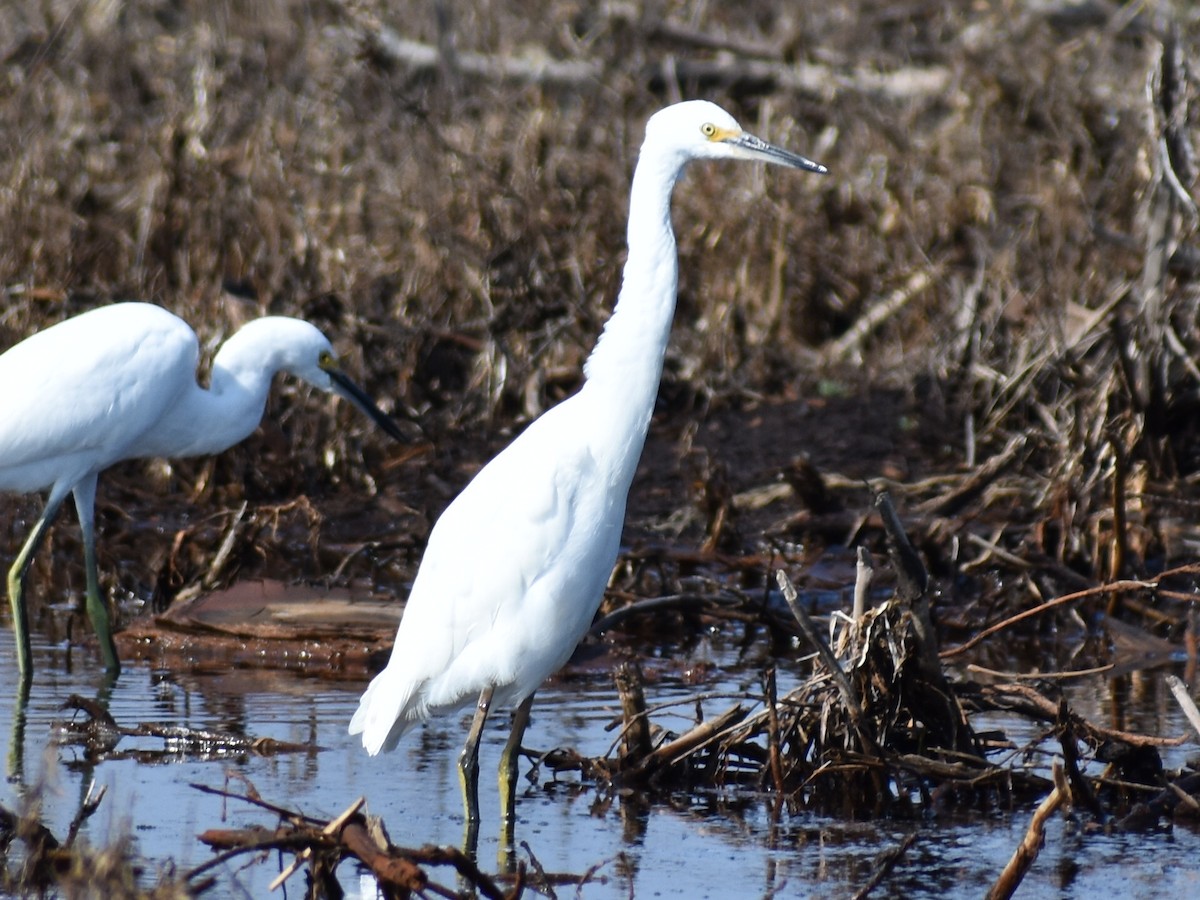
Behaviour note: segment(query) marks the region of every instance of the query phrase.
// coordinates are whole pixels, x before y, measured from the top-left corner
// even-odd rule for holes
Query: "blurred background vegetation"
[[[102,566],[129,593],[164,592],[197,576],[243,498],[258,524],[243,540],[235,569],[251,570],[282,554],[291,577],[409,578],[430,521],[484,460],[536,414],[572,391],[619,288],[629,178],[647,116],[675,99],[706,97],[728,107],[750,131],[828,164],[824,179],[749,167],[696,165],[675,194],[681,268],[679,305],[646,479],[674,485],[666,498],[635,486],[632,510],[659,514],[713,495],[718,474],[737,492],[776,482],[805,453],[823,477],[888,478],[947,563],[964,564],[950,539],[967,533],[1022,560],[1046,560],[1092,578],[1194,556],[1197,538],[1197,314],[1192,85],[1186,66],[1200,36],[1200,12],[1185,2],[767,2],[424,2],[11,0],[0,22],[0,346],[97,304],[133,297],[161,303],[191,321],[209,351],[243,321],[270,312],[308,317],[330,335],[355,374],[384,407],[421,422],[421,450],[397,451],[349,410],[283,385],[260,434],[216,461],[129,465],[101,485]],[[149,559],[112,536],[138,538],[130,507],[182,489],[194,503],[147,526],[177,537]],[[804,540],[805,526],[778,525],[807,501],[795,482],[790,500],[739,531],[745,548],[770,529]],[[37,499],[6,502],[0,523],[14,553]],[[725,441],[697,425],[720,421]]]

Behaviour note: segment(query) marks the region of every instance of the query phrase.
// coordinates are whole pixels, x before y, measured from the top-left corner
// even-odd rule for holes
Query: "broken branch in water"
[[[804,609],[798,602],[798,596],[794,586],[784,571],[778,569],[776,576],[778,584],[804,635],[817,652],[837,687],[851,719],[857,730],[862,714],[857,698],[839,663]],[[860,736],[864,743],[868,743],[866,736]]]
[[[1016,891],[1025,875],[1036,859],[1044,842],[1046,821],[1057,811],[1063,801],[1064,795],[1057,785],[1035,810],[1028,829],[1021,843],[996,882],[986,895],[989,900],[1006,900]],[[1054,774],[1056,785],[1061,779],[1061,770],[1057,760],[1054,764]]]
[[[980,631],[958,646],[941,651],[940,658],[945,659],[964,653],[992,635],[1022,621],[1062,605],[1095,596],[1125,591],[1154,589],[1156,580],[1138,581],[1126,580],[1098,586],[1070,593],[1044,602],[1035,607],[1023,611]]]
[[[881,855],[875,870],[866,884],[854,895],[853,900],[865,900],[874,889],[887,877],[909,849],[917,840],[918,832],[911,832],[903,838],[899,845],[886,851]]]
[[[1188,687],[1183,681],[1173,674],[1167,674],[1166,682],[1173,695],[1183,711],[1193,729],[1200,735],[1200,711],[1188,691]]]
[[[231,754],[252,754],[266,756],[282,753],[311,752],[321,749],[311,744],[301,744],[268,738],[156,723],[144,723],[131,727],[120,725],[104,705],[76,694],[70,694],[62,705],[61,710],[74,710],[85,715],[83,719],[75,718],[58,723],[58,739],[60,743],[83,744],[93,759],[117,757],[116,748],[123,736],[158,737],[165,743],[162,750],[139,749],[128,754],[140,759],[188,754],[225,757]]]
[[[281,819],[274,830],[259,827],[244,829],[210,829],[199,836],[201,841],[220,851],[219,855],[188,872],[188,880],[194,879],[214,866],[238,855],[271,850],[294,853],[295,859],[273,882],[272,889],[280,885],[302,866],[308,865],[314,881],[330,881],[339,862],[345,857],[353,857],[372,872],[385,896],[408,896],[413,893],[433,893],[446,897],[458,897],[458,891],[431,881],[422,866],[449,865],[472,888],[485,897],[501,900],[508,895],[460,851],[453,848],[402,849],[391,845],[382,829],[362,812],[366,800],[360,797],[340,815],[326,822],[262,800],[256,793],[249,795],[193,784],[194,788],[231,799],[240,800],[270,811]]]

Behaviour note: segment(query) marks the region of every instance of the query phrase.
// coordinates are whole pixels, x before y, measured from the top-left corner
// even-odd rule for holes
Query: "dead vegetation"
[[[679,307],[652,439],[632,499],[628,545],[600,626],[638,634],[657,618],[753,621],[784,635],[794,621],[768,573],[782,567],[796,580],[826,545],[884,546],[893,528],[867,502],[867,480],[890,491],[934,587],[848,617],[800,693],[778,697],[767,674],[758,711],[736,705],[661,743],[630,713],[617,762],[548,757],[542,763],[647,785],[718,777],[821,808],[842,802],[891,814],[953,794],[973,802],[1052,785],[988,760],[1004,737],[973,734],[969,713],[990,705],[1037,718],[1048,742],[1141,760],[1138,742],[1077,718],[1047,687],[1015,681],[949,685],[929,654],[938,641],[954,656],[1024,622],[1098,623],[1098,667],[1190,647],[1200,496],[1200,304],[1193,136],[1200,16],[1191,4],[850,2],[803,9],[787,4],[551,4],[534,17],[523,3],[258,2],[246,4],[10,3],[0,27],[0,346],[95,304],[133,297],[157,301],[187,317],[210,349],[245,319],[268,312],[304,315],[326,330],[382,406],[415,416],[427,436],[403,453],[386,447],[346,410],[322,416],[288,384],[256,437],[216,460],[124,465],[100,488],[101,577],[127,618],[248,577],[333,581],[404,593],[431,522],[481,462],[540,411],[571,391],[618,288],[629,174],[645,117],[680,96],[711,96],[764,136],[829,164],[824,181],[695,167],[675,198],[681,265]],[[1170,786],[1112,763],[1115,774],[1087,787],[1066,768],[1070,802],[1098,821],[1133,821],[1130,800]],[[59,525],[31,583],[42,596],[67,596],[79,581],[74,529]],[[37,499],[25,498],[0,511],[11,554]],[[1151,818],[1192,808],[1175,791],[1147,800]],[[717,588],[696,576],[717,566],[725,576]],[[71,627],[42,612],[42,630]]]
[[[96,812],[106,792],[89,790],[83,798],[65,836],[60,840],[42,823],[38,806],[43,786],[37,784],[30,792],[24,808],[15,812],[0,805],[0,891],[7,896],[51,896],[68,898],[109,897],[124,900],[189,900],[212,887],[214,879],[201,877],[190,883],[169,871],[160,871],[156,877],[147,872],[145,864],[139,860],[131,839],[127,837],[116,838],[103,847],[95,847],[79,837],[80,827]]]
[[[434,449],[402,463],[351,419],[302,414],[287,387],[261,437],[214,463],[187,461],[111,487],[104,531],[121,531],[120,508],[181,491],[217,516],[292,500],[348,492],[387,496],[386,523],[370,522],[385,558],[341,573],[400,583],[410,571],[423,529],[474,466],[514,429],[571,389],[617,289],[629,171],[645,116],[676,96],[714,96],[756,129],[830,163],[834,177],[819,181],[696,168],[675,203],[683,266],[679,311],[662,394],[661,427],[674,434],[699,412],[749,418],[779,405],[890,390],[881,425],[908,420],[895,492],[929,505],[927,529],[942,548],[954,534],[995,547],[986,564],[1041,557],[1090,579],[1137,573],[1188,555],[1191,476],[1196,467],[1196,313],[1190,56],[1197,24],[1190,6],[1164,3],[1122,10],[1071,5],[850,4],[803,15],[762,2],[734,21],[715,8],[550,5],[539,18],[499,1],[452,13],[445,5],[263,4],[126,9],[107,4],[17,5],[0,28],[0,121],[6,133],[0,211],[4,343],[93,304],[133,296],[162,302],[193,321],[210,347],[244,319],[269,311],[302,314],[328,330],[384,406],[417,414]],[[120,595],[175,589],[200,575],[213,539],[202,517],[174,530],[188,554],[133,571],[132,554],[108,550]],[[802,433],[763,436],[818,459],[821,477],[889,475],[890,465],[815,414]],[[266,541],[236,543],[226,579],[284,556],[290,572],[314,578],[330,566]],[[765,485],[784,467],[748,468],[716,444],[706,448],[738,491]],[[292,532],[321,524],[298,509],[284,525]],[[686,430],[672,452],[689,454]]]
[[[941,660],[969,650],[966,644],[940,652],[929,609],[930,582],[885,493],[877,499],[897,588],[880,604],[866,603],[875,572],[868,555],[860,549],[854,606],[818,628],[784,570],[777,571],[780,590],[795,618],[795,632],[809,654],[788,664],[806,675],[799,686],[780,696],[773,667],[763,673],[761,695],[732,699],[701,694],[675,700],[670,706],[695,708],[695,724],[683,731],[668,731],[654,723],[663,707],[648,709],[637,663],[626,663],[614,673],[622,710],[618,737],[608,755],[585,759],[567,747],[534,755],[533,782],[541,766],[556,774],[578,772],[624,804],[696,789],[728,788],[748,790],[770,798],[773,818],[808,810],[849,817],[885,817],[913,823],[909,835],[883,858],[875,874],[856,896],[865,896],[882,882],[910,847],[924,838],[923,818],[958,808],[982,812],[1015,808],[1041,797],[1027,832],[1007,867],[997,873],[988,897],[1011,897],[1045,843],[1044,823],[1061,810],[1072,828],[1084,832],[1138,832],[1179,824],[1195,828],[1200,807],[1200,776],[1193,765],[1169,771],[1159,752],[1200,735],[1200,713],[1190,695],[1197,659],[1194,639],[1189,644],[1185,680],[1167,675],[1171,690],[1197,734],[1141,734],[1094,723],[1072,709],[1055,682],[1098,671],[1014,675],[975,668],[983,679],[949,678]],[[1000,730],[976,731],[971,716],[982,711],[1000,711],[1033,725],[1034,739],[1020,746]],[[1158,582],[1114,582],[1102,591],[1112,604],[1122,594],[1161,588]],[[1055,606],[1086,599],[1077,594],[1055,599],[1030,612],[1042,616]],[[1015,626],[1030,614],[1022,613],[979,634],[981,639]],[[1195,565],[1163,575],[1163,581],[1197,575]],[[1137,667],[1155,664],[1142,658]]]
[[[1042,798],[1008,867],[997,873],[989,897],[1010,897],[1039,855],[1047,819],[1061,812],[1077,832],[1136,832],[1172,826],[1195,827],[1200,809],[1200,775],[1192,768],[1167,770],[1158,751],[1185,741],[1188,736],[1140,734],[1091,721],[1071,708],[1055,682],[1097,671],[1009,675],[974,667],[981,680],[949,676],[942,663],[969,651],[974,640],[940,651],[929,605],[931,583],[886,493],[875,502],[887,538],[888,561],[877,564],[861,549],[852,606],[817,625],[784,570],[777,570],[778,594],[792,619],[784,621],[776,604],[684,595],[643,600],[599,621],[597,631],[628,628],[632,619],[690,614],[707,621],[755,620],[799,638],[799,653],[778,655],[799,685],[781,694],[773,666],[762,671],[761,692],[737,696],[702,693],[654,706],[648,705],[638,664],[632,659],[614,672],[622,710],[609,753],[588,759],[569,747],[522,751],[531,761],[530,790],[538,790],[544,779],[580,779],[595,793],[593,812],[618,805],[627,819],[645,804],[700,790],[736,791],[769,805],[772,821],[809,810],[847,818],[878,817],[910,823],[909,835],[886,852],[856,895],[863,898],[885,883],[910,848],[926,839],[925,821],[957,809],[982,813],[1019,809]],[[230,768],[223,789],[196,784],[193,788],[257,807],[276,819],[272,826],[210,828],[198,836],[216,855],[166,885],[177,894],[144,894],[136,884],[111,888],[110,896],[191,896],[205,892],[215,869],[236,858],[260,865],[274,852],[282,861],[273,888],[304,869],[309,897],[340,896],[339,867],[349,861],[373,874],[383,895],[518,897],[529,891],[554,897],[554,887],[583,887],[603,876],[545,872],[531,854],[528,865],[510,852],[507,867],[494,876],[479,868],[474,846],[406,848],[392,844],[384,822],[365,813],[363,797],[333,819],[316,818],[261,797],[244,776]],[[77,714],[58,728],[59,740],[81,745],[90,764],[123,756],[118,744],[126,734],[162,738],[165,750],[137,750],[149,761],[180,753],[218,761],[249,754],[317,752],[320,748],[146,723],[123,727],[99,704],[73,696],[63,705]],[[24,867],[7,873],[15,885],[54,885],[70,895],[71,873],[90,864],[88,852],[62,847],[29,815],[20,818],[0,809],[0,838],[18,838],[28,846]],[[1003,711],[1011,721],[1031,723],[1032,739],[1020,745],[999,729],[977,731],[972,717],[982,710]],[[1196,575],[1194,565],[1153,582],[1117,582],[1084,594],[1106,598],[1162,588],[1174,578]],[[981,641],[1059,606],[1088,599],[1073,593],[980,631]],[[1185,681],[1168,675],[1171,690],[1198,734],[1200,718]],[[657,720],[672,707],[696,710],[691,728],[666,730]],[[871,600],[873,582],[890,572],[896,585],[882,600]],[[1197,658],[1193,645],[1184,676],[1192,682]],[[71,834],[100,801],[85,803]],[[105,859],[120,859],[128,851],[119,841]],[[231,791],[229,778],[245,782],[244,792]],[[452,888],[438,871],[454,874]]]

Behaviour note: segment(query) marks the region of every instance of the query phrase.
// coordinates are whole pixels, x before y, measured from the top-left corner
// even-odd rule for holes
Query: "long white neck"
[[[624,439],[617,452],[625,481],[630,482],[640,456],[658,392],[662,367],[675,309],[678,275],[677,253],[670,215],[671,193],[687,159],[646,143],[642,148],[633,178],[628,225],[628,254],[617,304],[584,368],[586,383],[580,392],[605,405],[604,427]]]
[[[153,435],[147,435],[148,449],[146,456],[180,457],[220,453],[243,440],[255,431],[262,418],[274,375],[286,366],[282,358],[277,340],[268,329],[243,328],[224,343],[213,360],[209,389],[196,385],[185,393],[173,410],[158,425]]]

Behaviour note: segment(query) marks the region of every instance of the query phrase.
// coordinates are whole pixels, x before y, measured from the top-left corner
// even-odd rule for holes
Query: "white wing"
[[[562,665],[590,624],[615,560],[624,512],[625,490],[612,491],[586,440],[589,422],[572,422],[575,407],[569,400],[544,414],[476,476],[439,519],[432,533],[404,613],[388,667],[371,683],[350,726],[351,733],[363,732],[364,745],[371,754],[393,746],[407,726],[437,710],[458,707],[470,701],[488,684],[504,689],[495,702],[514,703],[533,692],[546,676]],[[562,433],[574,436],[564,443]]]
[[[198,347],[192,329],[172,314],[153,305],[131,303],[103,307],[70,319],[34,335],[0,355],[0,489],[26,492],[47,488],[56,481],[81,477],[126,457],[126,453],[182,391],[194,384]]]

